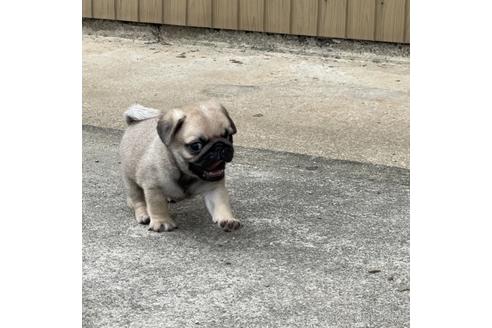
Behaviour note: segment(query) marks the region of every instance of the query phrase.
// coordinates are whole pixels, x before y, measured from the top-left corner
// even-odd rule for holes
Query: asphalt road
[[[172,205],[171,211],[179,226],[176,231],[157,234],[136,223],[126,204],[124,190],[119,175],[117,147],[122,131],[84,126],[83,135],[83,327],[409,327],[409,173],[407,169],[242,147],[236,148],[236,157],[227,170],[227,182],[236,216],[242,220],[243,228],[227,234],[212,223],[201,200],[196,198]]]

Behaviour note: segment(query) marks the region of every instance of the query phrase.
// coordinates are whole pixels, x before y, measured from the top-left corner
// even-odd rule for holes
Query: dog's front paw
[[[149,224],[150,220],[150,218],[148,214],[138,214],[140,215],[136,215],[136,219],[139,224]]]
[[[218,225],[220,227],[226,232],[228,232],[239,229],[241,225],[240,221],[234,218],[229,218],[227,219],[218,219],[214,220]]]
[[[135,209],[135,215],[136,221],[140,224],[149,224],[150,220],[150,217],[145,206],[140,206]]]
[[[159,221],[153,220],[151,218],[149,226],[149,231],[161,232],[166,231],[171,231],[177,228],[177,226],[175,222],[171,220],[161,221]]]

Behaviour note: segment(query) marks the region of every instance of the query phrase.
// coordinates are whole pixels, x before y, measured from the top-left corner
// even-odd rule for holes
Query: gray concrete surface
[[[125,24],[85,20],[83,40],[83,123],[87,124],[122,129],[121,113],[131,104],[137,102],[158,108],[167,108],[214,97],[228,106],[240,132],[235,140],[240,145],[257,148],[300,153],[335,159],[349,160],[409,168],[409,69],[408,46],[307,38],[273,36],[255,33],[235,32],[222,32],[200,29],[158,28],[150,25]]]
[[[283,152],[238,147],[235,159],[228,169],[227,181],[236,215],[244,222],[240,231],[225,233],[212,224],[200,199],[193,199],[172,205],[172,212],[180,228],[174,232],[157,234],[136,223],[125,203],[125,196],[118,172],[117,146],[122,131],[89,127],[83,128],[83,327],[409,327],[409,171],[401,168],[358,163]],[[153,74],[148,67],[149,84]],[[120,53],[120,48],[107,51]]]

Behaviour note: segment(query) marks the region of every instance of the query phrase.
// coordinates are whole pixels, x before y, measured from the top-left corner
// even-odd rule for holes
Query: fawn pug
[[[237,230],[241,224],[233,215],[224,181],[226,163],[231,162],[234,154],[233,137],[237,129],[224,106],[214,101],[207,101],[169,110],[161,111],[133,104],[124,114],[128,126],[122,138],[120,149],[122,175],[127,189],[127,203],[134,211],[137,222],[149,225],[149,229],[158,232],[176,229],[176,224],[169,214],[168,199],[177,201],[199,194],[203,195],[204,201],[213,221],[226,231]]]

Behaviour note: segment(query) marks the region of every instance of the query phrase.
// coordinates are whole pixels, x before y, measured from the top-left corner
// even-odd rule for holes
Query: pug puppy
[[[122,176],[127,190],[127,203],[134,211],[137,222],[143,224],[149,224],[149,230],[157,232],[170,231],[178,227],[169,214],[168,200],[177,201],[200,194],[203,196],[206,207],[214,222],[226,231],[237,230],[241,223],[233,216],[224,180],[226,163],[231,162],[234,154],[233,136],[237,131],[234,123],[225,108],[217,101],[208,101],[160,112],[140,105],[133,105],[124,114],[128,126],[121,140],[120,151]]]

